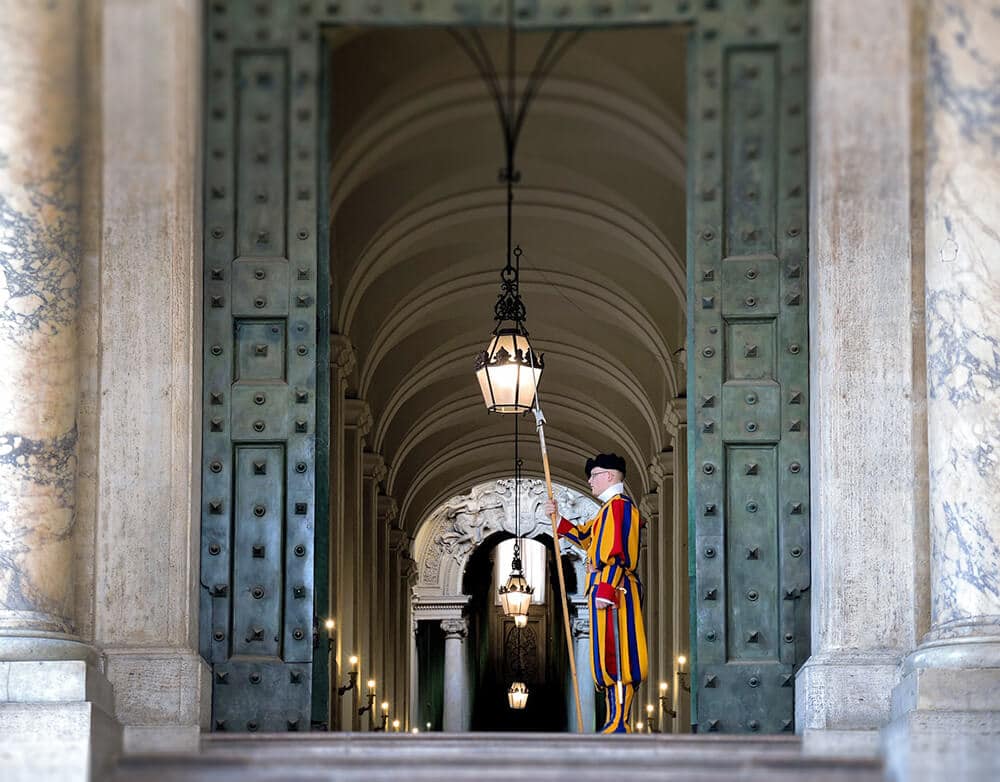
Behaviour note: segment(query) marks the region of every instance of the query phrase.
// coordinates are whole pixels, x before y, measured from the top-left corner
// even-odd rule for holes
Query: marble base
[[[928,644],[915,651],[904,663],[902,676],[892,696],[892,721],[881,733],[888,777],[895,782],[921,782],[946,778],[951,782],[975,782],[1000,779],[1000,642],[996,638],[963,642]]]
[[[202,729],[208,730],[211,713],[211,670],[198,653],[185,649],[155,648],[151,649],[109,649],[105,651],[109,680],[114,684],[116,697],[116,716],[124,727],[124,751],[129,753],[181,752],[197,750]]]
[[[803,750],[806,754],[863,757],[877,755],[880,749],[879,730],[889,721],[892,690],[898,679],[899,655],[893,652],[879,653],[837,652],[813,655],[801,668],[796,678],[796,730],[803,738]]]
[[[111,685],[97,668],[82,660],[59,660],[55,661],[16,661],[0,662],[0,764],[5,782],[85,782],[107,778],[121,750],[122,730],[113,715],[113,695]]]

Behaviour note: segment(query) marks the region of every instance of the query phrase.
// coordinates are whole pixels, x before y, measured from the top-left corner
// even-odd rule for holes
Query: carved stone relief
[[[519,524],[522,537],[529,538],[544,534],[551,535],[551,523],[542,510],[547,494],[544,482],[536,479],[521,480],[520,501],[515,503],[513,479],[501,479],[474,487],[469,493],[452,497],[436,509],[425,522],[417,536],[416,555],[419,571],[418,584],[418,600],[422,597],[461,594],[461,583],[466,563],[477,547],[490,536],[498,532],[514,533],[516,528],[515,511],[520,510]],[[594,500],[566,487],[556,486],[554,492],[562,515],[572,520],[584,520],[594,515],[600,507]],[[578,558],[577,550],[564,542],[561,546],[563,553]],[[582,571],[578,573],[577,584],[583,584]]]

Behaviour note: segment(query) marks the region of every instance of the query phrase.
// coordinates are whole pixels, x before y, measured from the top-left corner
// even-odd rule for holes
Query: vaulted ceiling
[[[384,491],[398,501],[402,523],[411,531],[444,499],[485,480],[512,474],[514,418],[487,414],[473,372],[474,357],[487,343],[505,255],[505,188],[497,179],[505,157],[495,108],[473,66],[445,30],[340,31],[331,37],[331,261],[333,330],[350,338],[358,359],[348,392],[369,402],[375,422],[366,447],[383,455],[389,468]],[[614,450],[629,460],[628,488],[638,497],[652,489],[647,465],[665,445],[664,412],[685,385],[682,348],[685,324],[685,245],[684,30],[657,28],[594,32],[583,35],[550,75],[530,111],[517,152],[521,181],[515,190],[514,241],[522,246],[521,285],[533,345],[545,354],[546,368],[540,388],[553,476],[586,492],[581,465],[593,452]],[[520,421],[526,475],[541,475],[541,461],[532,419]],[[544,33],[518,35],[518,71],[526,77],[544,41]],[[503,33],[484,33],[496,61],[503,67]]]

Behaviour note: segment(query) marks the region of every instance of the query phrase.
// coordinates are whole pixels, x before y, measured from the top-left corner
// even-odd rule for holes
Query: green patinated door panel
[[[206,3],[204,401],[201,603],[201,652],[213,669],[213,730],[303,730],[326,719],[329,691],[325,637],[315,624],[330,603],[325,482],[328,435],[328,291],[323,74],[323,27],[503,25],[507,3],[442,0],[337,0],[212,0]],[[806,248],[806,4],[800,0],[519,0],[513,5],[518,29],[585,29],[673,24],[689,25],[688,262],[689,496],[693,715],[700,731],[774,731],[793,730],[793,675],[808,653],[808,464]]]
[[[806,10],[803,2],[765,0],[727,4],[714,14],[702,13],[691,39],[689,90],[688,352],[689,358],[689,538],[692,628],[692,719],[700,732],[777,732],[794,730],[794,673],[809,654],[809,576],[808,381],[806,122]]]
[[[204,406],[201,574],[201,652],[213,669],[212,729],[236,731],[309,730],[312,713],[314,626],[317,598],[314,574],[317,508],[316,474],[318,414],[317,389],[322,390],[322,344],[317,316],[317,171],[317,32],[313,24],[303,34],[288,12],[287,3],[229,2],[208,3],[205,124],[204,241]]]

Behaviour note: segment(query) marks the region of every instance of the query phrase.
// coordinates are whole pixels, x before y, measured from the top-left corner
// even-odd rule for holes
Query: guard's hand
[[[545,514],[548,516],[552,516],[554,514],[559,518],[559,512],[557,502],[553,499],[548,499],[544,505]]]

